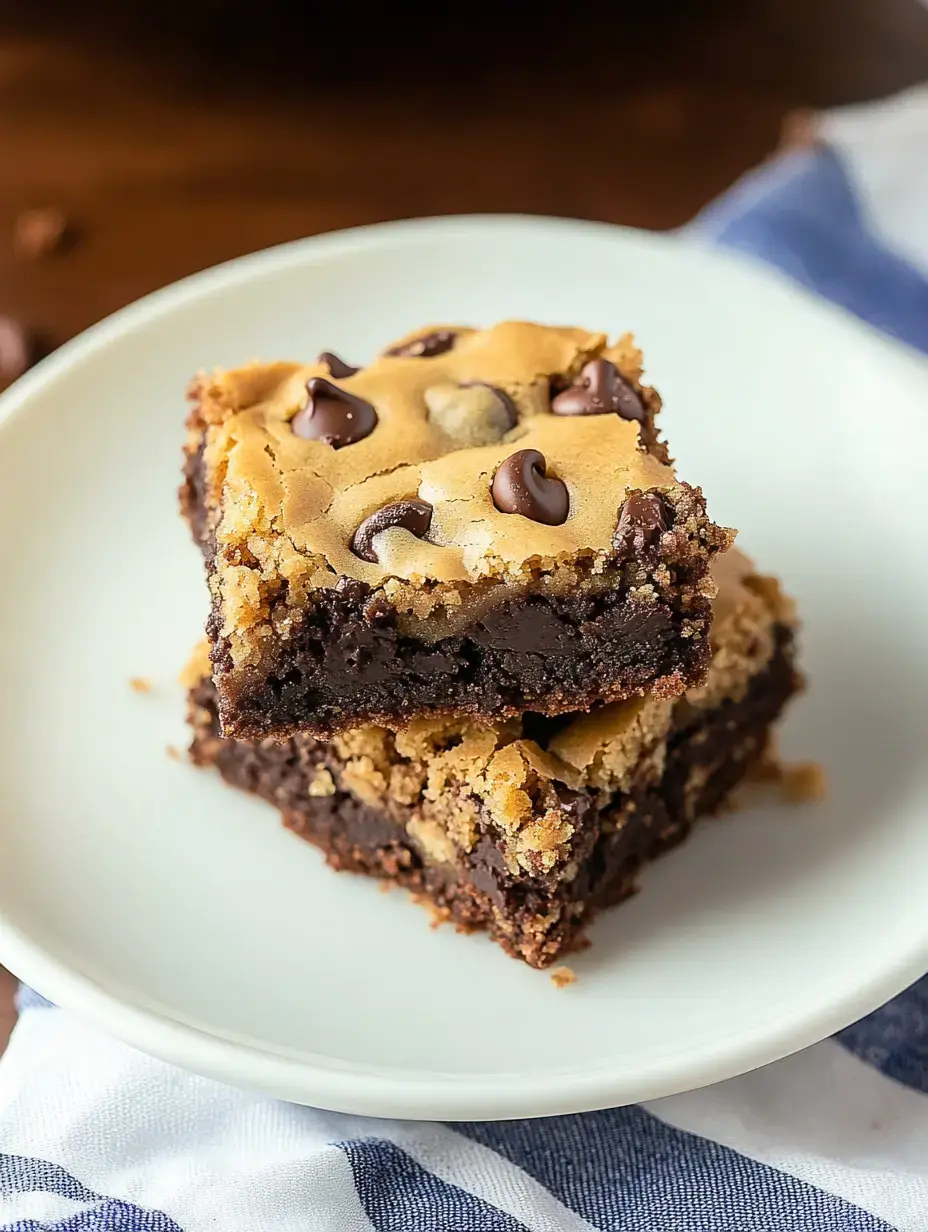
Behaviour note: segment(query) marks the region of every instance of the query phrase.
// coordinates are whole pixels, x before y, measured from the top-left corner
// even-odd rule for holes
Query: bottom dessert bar
[[[323,849],[332,867],[390,879],[429,899],[443,916],[466,928],[485,928],[508,953],[536,967],[546,967],[576,947],[595,912],[632,894],[641,865],[681,840],[699,817],[717,812],[746,773],[763,757],[772,725],[799,684],[794,665],[793,610],[773,579],[757,576],[745,556],[733,551],[717,563],[712,665],[706,684],[674,700],[647,698],[609,705],[590,713],[552,719],[532,714],[500,725],[449,719],[417,720],[399,733],[376,727],[360,727],[324,743],[302,734],[283,743],[228,740],[219,736],[216,698],[203,655],[189,669],[193,762],[216,767],[230,784],[263,797],[281,809],[286,826]]]

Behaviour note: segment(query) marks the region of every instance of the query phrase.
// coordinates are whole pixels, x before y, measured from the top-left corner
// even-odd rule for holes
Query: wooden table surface
[[[57,343],[153,288],[221,260],[287,239],[351,225],[432,213],[511,211],[561,214],[657,228],[677,226],[777,145],[784,117],[793,111],[876,97],[928,78],[928,10],[914,0],[676,0],[650,0],[643,15],[630,5],[584,6],[579,17],[536,4],[531,19],[518,16],[524,6],[457,6],[443,13],[385,5],[375,27],[303,6],[300,26],[285,26],[286,9],[274,0],[165,0],[155,6],[34,0],[0,20],[0,308]],[[16,255],[10,238],[20,210],[46,206],[60,207],[79,231],[76,244],[42,261]],[[11,980],[0,983],[0,1034],[12,1023]]]

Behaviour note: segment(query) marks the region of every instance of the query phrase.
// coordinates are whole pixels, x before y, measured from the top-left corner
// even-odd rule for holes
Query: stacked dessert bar
[[[391,879],[420,893],[461,926],[485,928],[511,954],[542,968],[574,948],[595,911],[632,893],[640,865],[682,838],[699,817],[717,811],[764,752],[771,726],[796,687],[793,610],[773,579],[760,576],[709,516],[702,492],[676,477],[656,423],[661,400],[642,380],[642,356],[628,336],[611,346],[603,334],[508,321],[488,330],[434,326],[400,339],[363,369],[327,352],[314,364],[256,364],[198,379],[193,386],[181,506],[203,551],[211,598],[207,643],[191,663],[188,681],[193,760],[276,805],[288,827],[323,848],[332,866]]]

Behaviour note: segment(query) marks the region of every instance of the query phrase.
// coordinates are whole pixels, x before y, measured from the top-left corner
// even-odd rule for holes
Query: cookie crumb
[[[62,210],[54,207],[44,207],[22,211],[17,217],[14,224],[13,245],[15,252],[20,256],[29,260],[39,259],[61,250],[72,236],[66,216]]]
[[[794,803],[805,803],[821,801],[827,797],[828,791],[827,777],[822,766],[814,762],[805,762],[784,766],[782,772],[783,790],[787,800]]]
[[[385,879],[381,879],[378,884],[379,892],[382,894],[387,894],[391,893],[395,884]]]
[[[322,767],[315,771],[313,778],[309,782],[307,790],[310,797],[321,797],[334,795],[336,791],[336,786],[331,774],[327,768]]]
[[[184,756],[183,752],[173,745],[166,745],[166,753],[169,759],[173,761],[180,762],[184,760]]]
[[[435,930],[451,921],[452,917],[451,911],[446,907],[437,905],[433,903],[425,904],[431,918],[429,924],[430,929]]]
[[[828,791],[827,776],[822,766],[814,762],[798,762],[791,764],[780,759],[776,746],[771,741],[761,758],[749,772],[732,802],[737,810],[758,799],[769,798],[766,793],[771,790],[782,800],[792,804],[820,802],[826,798]],[[764,794],[759,797],[754,794],[757,790]]]
[[[409,897],[413,903],[424,908],[430,918],[429,926],[433,931],[445,924],[453,922],[452,911],[446,906],[438,904],[424,893],[418,892],[412,892]]]
[[[152,683],[150,679],[145,677],[136,676],[129,678],[129,685],[133,692],[144,694],[152,691]]]
[[[557,966],[550,971],[550,981],[558,988],[563,988],[574,983],[577,978],[575,973],[569,966]]]
[[[210,656],[210,643],[204,636],[198,643],[178,677],[178,682],[184,689],[189,690],[196,688],[201,682],[210,678],[212,674],[212,666]]]

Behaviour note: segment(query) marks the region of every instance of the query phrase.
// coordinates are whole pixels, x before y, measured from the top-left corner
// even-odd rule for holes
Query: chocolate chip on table
[[[423,395],[428,411],[428,419],[437,426],[461,448],[474,447],[498,442],[517,422],[516,409],[509,395],[503,390],[483,382],[471,382],[459,385],[450,381],[427,388]]]
[[[577,382],[554,397],[551,403],[551,409],[554,414],[568,416],[616,413],[624,420],[642,422],[645,417],[644,407],[637,393],[621,374],[615,364],[603,358],[597,358],[587,362],[581,370]]]
[[[621,510],[613,542],[616,549],[624,558],[641,557],[647,548],[656,546],[661,536],[668,528],[667,508],[661,496],[657,493],[631,492]]]
[[[519,450],[503,461],[497,470],[492,483],[491,493],[494,504],[500,512],[521,515],[534,521],[549,525],[560,525],[568,518],[569,498],[566,486],[560,479],[547,476],[545,456],[535,449]]]
[[[386,505],[363,520],[357,528],[352,538],[351,549],[356,555],[369,562],[378,563],[378,557],[373,545],[374,537],[382,531],[392,528],[404,528],[418,538],[423,538],[429,530],[433,511],[432,505],[419,499],[408,499]]]
[[[456,331],[440,330],[413,339],[387,350],[384,354],[391,357],[431,358],[449,352],[454,346],[457,336]]]
[[[13,242],[14,249],[18,255],[28,259],[38,259],[58,251],[74,238],[74,234],[63,211],[53,206],[26,210],[18,215],[14,223]]]
[[[12,317],[0,315],[0,385],[10,384],[21,376],[41,358],[41,348],[36,338]]]
[[[345,379],[354,375],[359,371],[359,367],[349,365],[333,352],[323,351],[318,356],[317,363],[325,365],[328,369],[330,376],[336,379]]]
[[[337,449],[360,441],[371,433],[378,422],[374,407],[366,401],[341,389],[324,378],[314,377],[307,382],[308,404],[296,414],[290,424],[295,434],[306,439],[319,440]]]

